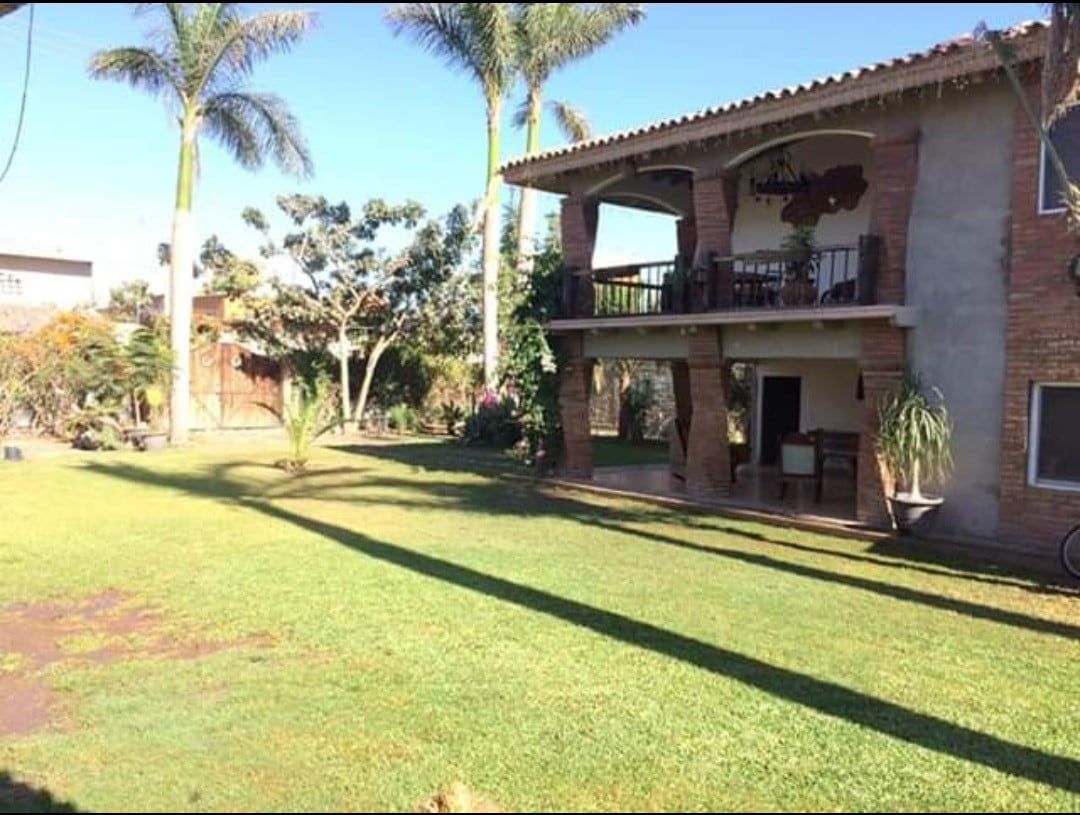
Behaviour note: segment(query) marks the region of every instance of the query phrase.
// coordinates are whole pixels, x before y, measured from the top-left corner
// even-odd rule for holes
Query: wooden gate
[[[282,374],[280,364],[274,360],[257,354],[235,343],[222,342],[193,349],[191,355],[191,425],[193,429],[208,430],[276,427],[279,423],[271,412],[260,406],[261,402],[280,410],[282,402]]]

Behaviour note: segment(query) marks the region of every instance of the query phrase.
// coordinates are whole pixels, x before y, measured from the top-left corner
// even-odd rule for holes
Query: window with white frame
[[[0,296],[20,297],[22,294],[22,281],[20,277],[11,273],[0,272]]]
[[[1073,180],[1080,179],[1080,107],[1073,107],[1061,118],[1057,120],[1050,130],[1050,139],[1065,166],[1068,177]],[[1054,170],[1044,146],[1041,151],[1039,197],[1039,211],[1043,214],[1064,211],[1063,192],[1058,175]]]
[[[1029,457],[1029,483],[1038,486],[1080,489],[1080,384],[1055,384],[1043,383],[1034,385],[1031,397]]]

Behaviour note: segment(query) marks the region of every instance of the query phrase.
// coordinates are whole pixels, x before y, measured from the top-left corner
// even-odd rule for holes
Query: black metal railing
[[[721,258],[715,261],[720,270],[716,277],[721,281],[726,277],[730,282],[730,308],[786,308],[860,304],[867,300],[867,281],[866,274],[860,274],[862,253],[861,244],[824,247],[810,251],[768,250]]]
[[[572,269],[564,270],[563,311],[564,317],[633,316],[740,309],[801,308],[875,304],[876,283],[880,261],[880,238],[863,234],[857,244],[822,247],[809,251],[769,250],[712,258],[704,266],[694,267],[681,256],[670,261],[597,269],[583,275]]]

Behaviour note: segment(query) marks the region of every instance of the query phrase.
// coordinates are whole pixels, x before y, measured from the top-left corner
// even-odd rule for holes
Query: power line
[[[25,116],[27,98],[31,64],[33,36],[35,4],[31,2],[30,7],[27,34],[23,87],[15,134],[10,151],[3,169],[0,173],[0,184],[4,181],[10,170],[14,160],[19,144]]]

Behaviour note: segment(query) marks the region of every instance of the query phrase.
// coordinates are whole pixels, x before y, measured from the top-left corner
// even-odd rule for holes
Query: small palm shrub
[[[399,403],[392,406],[387,412],[387,423],[389,428],[399,433],[413,432],[417,424],[417,417],[414,410],[404,403]]]
[[[315,440],[341,424],[329,385],[329,381],[323,374],[311,380],[295,379],[281,410],[264,403],[259,404],[278,418],[287,433],[290,446],[290,456],[277,464],[289,472],[301,472],[306,469],[311,446]]]
[[[456,434],[457,427],[465,418],[465,412],[462,407],[453,402],[443,403],[440,408],[440,416],[445,426],[447,434],[452,436]]]

